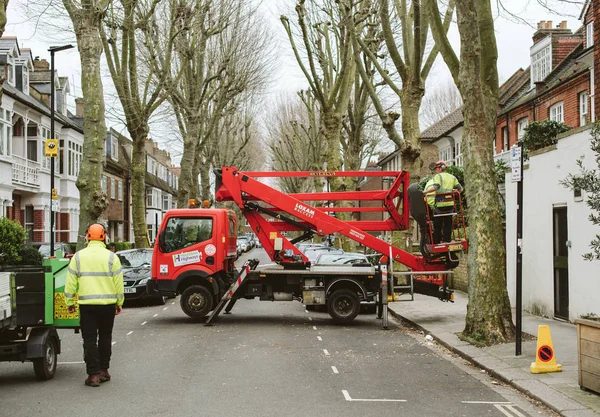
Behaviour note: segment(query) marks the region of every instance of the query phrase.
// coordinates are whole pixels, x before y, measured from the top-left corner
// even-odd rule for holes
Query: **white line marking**
[[[351,398],[347,390],[342,390],[342,392],[346,400],[346,401],[355,402],[405,402],[408,400],[396,399],[355,399]]]
[[[308,320],[311,321],[312,321],[312,317],[308,317]]]
[[[339,373],[338,369],[334,366],[332,366],[333,373],[337,374]]]
[[[158,313],[157,313],[153,315],[153,317],[157,317],[158,315]]]
[[[317,327],[315,326],[313,326],[313,330],[317,330]]]
[[[514,405],[506,405],[506,408],[511,410],[517,417],[525,417],[527,416],[523,414],[516,409]]]
[[[115,345],[116,343],[117,342],[112,342],[111,346],[112,345]]]
[[[163,310],[163,311],[167,310],[168,307],[164,307]]]
[[[461,401],[461,403],[466,404],[504,404],[508,405],[512,404],[511,402],[507,402],[491,401]]]
[[[132,330],[128,332],[127,335],[128,336],[132,334],[133,332],[133,330]]]
[[[75,361],[71,362],[57,362],[57,364],[65,365],[72,364],[82,364],[86,362],[83,361]]]
[[[307,313],[309,313],[309,311],[307,310],[304,311]]]
[[[176,304],[175,303],[174,300],[171,304],[172,305]],[[166,309],[166,308],[165,307],[165,309]]]
[[[148,321],[145,321],[142,323],[141,324],[143,327],[147,322]]]
[[[317,336],[317,339],[320,341],[322,341],[322,337],[321,336]]]
[[[324,354],[327,356],[329,356],[330,355],[327,349],[323,349]]]

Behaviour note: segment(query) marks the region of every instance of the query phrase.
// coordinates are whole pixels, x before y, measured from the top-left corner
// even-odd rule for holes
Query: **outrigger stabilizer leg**
[[[238,275],[228,290],[223,296],[221,300],[217,306],[210,315],[205,323],[208,326],[214,317],[218,316],[218,315],[229,301],[228,307],[226,311],[229,312],[237,300],[234,296],[237,291],[241,286],[248,275],[249,271],[255,269],[259,262],[257,259],[250,259],[244,263]]]

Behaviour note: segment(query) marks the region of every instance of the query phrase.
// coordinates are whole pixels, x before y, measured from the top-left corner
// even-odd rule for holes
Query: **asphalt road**
[[[103,415],[136,416],[343,416],[348,417],[381,416],[514,416],[553,416],[549,411],[537,407],[523,397],[425,339],[422,335],[392,320],[390,331],[384,331],[373,315],[360,315],[351,325],[341,326],[332,324],[327,313],[309,312],[298,302],[261,302],[257,300],[239,300],[230,315],[222,315],[209,327],[190,321],[181,310],[177,300],[171,300],[164,306],[142,306],[126,308],[116,321],[113,337],[112,380],[98,388],[84,387],[85,367],[82,361],[81,336],[70,331],[60,331],[63,347],[55,379],[45,382],[36,382],[31,364],[0,363],[0,416],[96,416]],[[265,258],[263,250],[254,250],[249,256]]]

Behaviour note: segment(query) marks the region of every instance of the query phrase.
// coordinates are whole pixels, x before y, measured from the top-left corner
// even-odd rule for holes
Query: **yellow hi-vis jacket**
[[[124,301],[124,290],[123,275],[120,260],[116,254],[106,249],[105,244],[100,241],[90,241],[87,247],[77,252],[70,261],[64,292],[66,306],[74,305],[74,295],[78,292],[78,303],[82,305],[115,305],[122,306]]]
[[[462,190],[462,187],[459,182],[455,176],[446,172],[442,172],[434,175],[432,185],[436,185],[436,195],[438,194],[449,193],[455,189]],[[452,195],[449,194],[444,196],[440,196],[435,199],[435,207],[446,207],[454,205],[454,201]]]

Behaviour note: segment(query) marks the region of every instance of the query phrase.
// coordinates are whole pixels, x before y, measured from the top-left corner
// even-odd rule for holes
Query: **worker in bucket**
[[[124,300],[124,290],[123,275],[119,258],[116,254],[105,248],[108,238],[105,228],[100,224],[91,224],[86,232],[87,247],[77,252],[70,261],[64,292],[65,301],[70,313],[76,312],[74,296],[78,294],[79,311],[81,332],[83,340],[84,357],[88,377],[85,381],[85,386],[98,387],[100,383],[110,381],[109,368],[112,350],[112,333],[115,316],[121,313]]]
[[[434,228],[433,237],[434,244],[445,242],[450,242],[452,239],[452,233],[453,219],[455,208],[454,196],[450,193],[455,190],[462,192],[463,188],[455,176],[447,172],[446,173],[447,165],[445,161],[440,161],[433,163],[429,166],[435,173],[431,179],[426,185],[424,192],[428,197],[428,203],[432,208]]]

